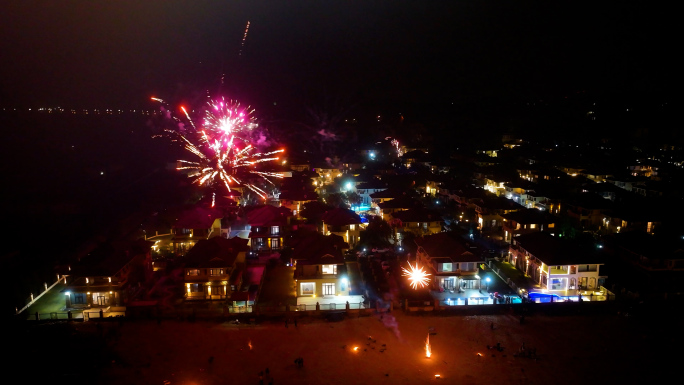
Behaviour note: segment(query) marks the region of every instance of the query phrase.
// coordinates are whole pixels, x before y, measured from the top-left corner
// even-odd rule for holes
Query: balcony
[[[294,279],[337,279],[347,275],[346,265],[342,264],[338,264],[336,268],[336,273],[334,274],[324,273],[319,267],[322,265],[298,265],[295,270],[294,275]]]
[[[597,272],[598,270],[598,266],[596,265],[580,265],[577,270],[579,271],[577,272]]]
[[[569,269],[566,268],[552,267],[549,270],[549,275],[565,275],[569,274]]]

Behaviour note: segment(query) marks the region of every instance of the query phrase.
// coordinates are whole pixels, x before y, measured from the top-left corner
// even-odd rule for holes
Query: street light
[[[486,278],[487,286],[487,291],[489,291],[489,284],[491,280],[490,277],[488,277]]]

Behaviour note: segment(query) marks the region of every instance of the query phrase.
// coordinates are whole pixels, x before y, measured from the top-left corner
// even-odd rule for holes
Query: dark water
[[[158,129],[146,116],[134,115],[107,116],[34,113],[0,113],[0,125],[3,135],[0,145],[0,174],[2,190],[1,209],[4,224],[5,245],[0,253],[4,264],[14,272],[11,285],[16,306],[21,307],[31,292],[38,293],[44,282],[54,282],[54,264],[73,257],[75,252],[84,242],[96,238],[135,236],[145,218],[178,200],[187,182],[166,166],[176,159],[173,148],[167,140],[151,138]]]

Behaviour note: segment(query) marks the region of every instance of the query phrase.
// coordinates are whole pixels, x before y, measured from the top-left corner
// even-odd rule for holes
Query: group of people
[[[286,318],[285,323],[286,328],[290,327],[289,326],[289,320],[287,319]],[[298,319],[294,318],[294,326],[297,327],[297,320]]]
[[[270,372],[268,368],[266,368],[264,373],[264,371],[259,372],[259,385],[264,385],[264,381],[267,381],[268,385],[273,385],[273,378],[270,374]]]

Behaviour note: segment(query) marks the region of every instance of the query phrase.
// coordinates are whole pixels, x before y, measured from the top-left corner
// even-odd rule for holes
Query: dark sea
[[[111,115],[0,111],[0,125],[3,135],[0,145],[0,169],[2,192],[0,201],[5,241],[0,255],[3,265],[8,268],[12,300],[11,309],[24,306],[31,293],[39,293],[45,282],[52,283],[56,280],[55,266],[72,260],[89,244],[103,240],[140,237],[144,228],[150,228],[149,219],[162,210],[181,201],[183,192],[187,190],[187,179],[180,177],[172,167],[179,151],[166,138],[153,138],[160,130],[156,121],[148,116],[130,113],[118,115]]]

